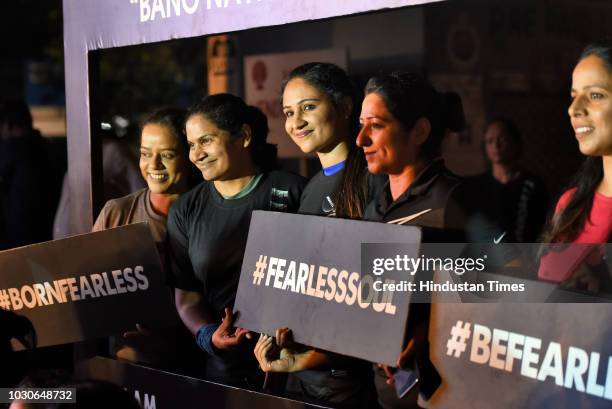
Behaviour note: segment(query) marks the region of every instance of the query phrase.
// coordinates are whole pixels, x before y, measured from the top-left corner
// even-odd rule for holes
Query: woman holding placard
[[[465,123],[460,99],[456,93],[440,94],[422,77],[406,73],[395,73],[371,78],[366,85],[360,118],[361,129],[357,138],[357,144],[363,149],[370,173],[387,175],[388,183],[376,199],[369,204],[365,212],[365,219],[397,224],[422,226],[427,241],[464,242],[465,217],[458,197],[461,180],[446,169],[440,153],[442,140],[447,131],[460,131]],[[437,376],[428,359],[428,345],[427,341],[429,304],[413,304],[408,324],[408,343],[398,360],[398,367],[409,366],[421,373],[420,392],[427,396],[435,389]],[[399,400],[392,386],[396,380],[390,368],[379,365],[375,375],[379,403],[386,408],[416,407],[416,387],[410,397]],[[408,392],[412,382],[397,388],[398,396]]]
[[[243,100],[230,94],[218,94],[206,97],[189,110],[185,127],[191,162],[201,171],[205,181],[180,198],[171,209],[168,220],[169,264],[169,284],[175,288],[177,311],[184,324],[196,337],[197,344],[210,355],[207,364],[207,378],[217,382],[243,387],[256,388],[253,378],[257,377],[257,363],[252,354],[252,347],[243,342],[249,335],[247,330],[232,327],[233,318],[231,308],[235,299],[251,216],[252,210],[270,210],[292,212],[297,210],[304,183],[303,177],[276,170],[276,148],[266,142],[268,131],[267,120],[261,111],[245,104]]]
[[[290,72],[283,85],[282,105],[285,116],[285,130],[304,153],[316,153],[323,168],[309,182],[302,195],[299,213],[354,218],[361,218],[368,196],[368,186],[372,191],[375,181],[368,179],[363,155],[353,142],[356,133],[355,108],[355,90],[346,72],[334,64],[315,62],[301,65]],[[274,338],[262,334],[255,348],[255,354],[263,370],[267,372],[290,372],[286,391],[290,397],[327,406],[342,407],[370,407],[374,395],[371,366],[363,361],[291,343],[291,331],[287,328],[279,328]],[[270,356],[275,344],[284,347],[277,356]]]
[[[141,130],[139,167],[148,187],[126,196],[108,201],[100,212],[93,227],[93,232],[139,222],[148,222],[151,233],[163,262],[165,260],[166,220],[171,205],[192,186],[193,174],[189,161],[189,149],[185,139],[183,127],[185,111],[177,108],[164,107],[151,112],[143,122]],[[166,369],[182,370],[191,367],[191,363],[196,361],[194,354],[198,353],[197,348],[190,349],[185,346],[185,339],[190,337],[180,328],[152,332],[146,328],[146,323],[137,324],[136,330],[126,332],[123,338],[114,337],[114,353],[120,358],[157,366]],[[172,353],[167,352],[171,347]]]

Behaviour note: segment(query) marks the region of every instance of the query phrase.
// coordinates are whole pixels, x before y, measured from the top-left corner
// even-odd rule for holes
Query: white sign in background
[[[302,64],[309,62],[326,62],[333,63],[347,70],[347,49],[325,49],[302,52],[255,55],[245,57],[244,62],[245,97],[247,104],[259,107],[267,116],[270,129],[268,142],[276,144],[278,148],[279,157],[306,157],[286,133],[284,125],[285,119],[282,111],[281,100],[281,84],[291,70]]]

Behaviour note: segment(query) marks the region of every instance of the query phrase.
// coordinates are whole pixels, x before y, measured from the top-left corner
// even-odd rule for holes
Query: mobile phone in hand
[[[394,374],[394,384],[397,396],[400,400],[402,398],[419,383],[419,375],[417,369],[398,369]]]

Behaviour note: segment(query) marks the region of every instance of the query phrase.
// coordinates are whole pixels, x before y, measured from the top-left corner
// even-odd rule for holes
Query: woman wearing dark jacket
[[[440,94],[422,77],[406,73],[396,73],[372,78],[367,83],[360,117],[361,129],[356,142],[363,149],[369,170],[372,174],[383,174],[388,176],[388,182],[377,198],[368,205],[364,218],[368,220],[423,227],[423,242],[465,242],[470,234],[466,230],[468,214],[462,205],[465,194],[460,179],[446,168],[440,154],[441,142],[447,130],[458,131],[464,126],[464,119],[460,98],[455,94]],[[408,345],[398,360],[398,367],[418,368],[421,374],[420,391],[426,396],[432,394],[439,379],[429,360],[429,350],[427,340],[429,313],[429,304],[412,304],[410,313],[407,333]],[[390,368],[378,364],[375,376],[379,404],[385,408],[416,408],[416,389],[403,399],[398,399],[393,387],[394,377]]]

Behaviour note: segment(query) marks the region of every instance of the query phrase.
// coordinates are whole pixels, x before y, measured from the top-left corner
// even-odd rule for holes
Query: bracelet
[[[212,338],[213,334],[220,325],[216,323],[212,323],[203,325],[196,333],[196,342],[199,347],[210,355],[213,356],[218,356],[217,349],[212,342]]]

